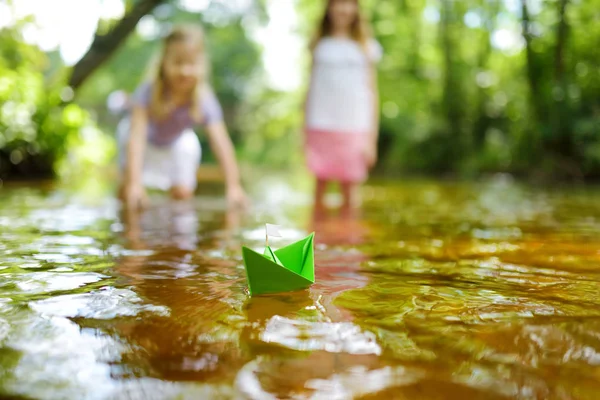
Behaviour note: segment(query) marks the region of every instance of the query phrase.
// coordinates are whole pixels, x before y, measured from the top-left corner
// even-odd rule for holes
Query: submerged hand
[[[143,209],[147,207],[148,202],[146,193],[143,187],[137,185],[133,185],[125,188],[124,199],[123,198],[125,207],[129,210],[134,210]]]
[[[245,209],[249,207],[250,203],[248,198],[246,194],[241,185],[235,185],[227,188],[227,197],[228,207],[241,209]]]

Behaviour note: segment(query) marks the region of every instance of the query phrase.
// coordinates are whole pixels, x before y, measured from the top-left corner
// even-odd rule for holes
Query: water
[[[157,197],[151,209],[140,216],[122,215],[106,190],[73,190],[60,185],[6,186],[0,190],[0,397],[20,399],[359,399],[551,399],[596,399],[600,389],[600,191],[588,188],[532,188],[499,177],[483,183],[445,183],[426,181],[372,183],[364,189],[363,214],[355,219],[333,218],[324,222],[311,222],[309,194],[274,178],[255,187],[255,211],[249,215],[226,213],[218,195],[203,194],[191,203],[173,204]],[[263,246],[263,222],[280,223],[285,239],[272,242],[274,247],[293,241],[315,229],[317,283],[308,291],[248,299],[240,246]]]

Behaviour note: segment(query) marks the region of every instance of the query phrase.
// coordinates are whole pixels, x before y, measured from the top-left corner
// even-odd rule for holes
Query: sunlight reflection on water
[[[310,197],[286,182],[257,185],[257,212],[244,217],[228,214],[217,196],[201,195],[194,202],[171,204],[157,197],[151,209],[131,221],[121,214],[113,199],[78,200],[63,192],[40,192],[30,188],[4,189],[0,194],[0,247],[5,253],[0,265],[0,396],[58,399],[302,398],[321,399],[456,398],[593,399],[600,390],[600,205],[597,190],[571,191],[532,189],[507,180],[472,183],[411,182],[367,185],[362,215],[350,220],[335,217],[323,222],[310,220]],[[264,244],[264,222],[281,223],[283,238],[269,241],[276,248],[316,231],[316,283],[307,291],[248,298],[240,248],[243,244],[261,251]],[[262,202],[268,194],[267,187],[276,188],[276,195]]]

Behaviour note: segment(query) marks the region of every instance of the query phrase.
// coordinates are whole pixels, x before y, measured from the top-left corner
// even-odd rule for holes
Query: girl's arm
[[[377,81],[377,72],[376,67],[373,63],[370,67],[369,76],[369,86],[372,98],[372,105],[373,119],[369,134],[368,142],[365,149],[365,155],[368,166],[371,167],[375,165],[377,158],[379,127],[379,97]]]
[[[373,166],[377,160],[377,156],[380,121],[380,110],[379,98],[377,65],[381,59],[383,54],[383,51],[380,44],[373,37],[369,43],[367,54],[370,62],[369,65],[369,86],[372,97],[372,107],[373,116],[372,125],[370,135],[370,148],[368,151],[368,158],[369,166]]]
[[[377,145],[379,133],[380,116],[379,107],[380,109],[379,98],[377,70],[376,64],[371,66],[370,81],[370,86],[373,98],[373,118],[372,139],[372,143],[375,147],[375,151],[377,149]]]
[[[205,129],[208,135],[210,144],[225,174],[227,196],[230,205],[246,207],[247,203],[246,195],[242,187],[238,165],[235,156],[234,148],[225,125],[221,120],[207,125]]]
[[[304,114],[303,117],[304,131],[306,131],[306,126],[308,118],[308,114],[309,100],[311,94],[313,83],[314,62],[314,58],[311,53],[311,63],[309,73],[309,77],[308,88],[305,95],[303,106],[303,110]]]
[[[143,160],[143,156],[145,149],[147,136],[148,122],[147,112],[143,107],[137,106],[133,106],[131,116],[129,138],[128,137],[127,154],[125,168],[124,185],[126,206],[136,208],[143,205],[145,195],[141,179]]]

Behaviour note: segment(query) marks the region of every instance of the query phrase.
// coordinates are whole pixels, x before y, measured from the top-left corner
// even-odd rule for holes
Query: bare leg
[[[122,180],[119,184],[117,196],[120,201],[123,202],[125,201],[125,185],[123,181]]]
[[[194,194],[193,190],[184,186],[173,186],[170,190],[171,198],[177,200],[184,200],[192,198]]]
[[[324,216],[326,210],[324,202],[325,193],[326,191],[328,182],[323,180],[317,179],[315,192],[314,207],[314,216],[317,220]]]
[[[341,211],[343,217],[350,217],[354,216],[358,205],[358,197],[357,199],[358,191],[358,185],[354,183],[350,182],[340,182],[343,198],[343,203]]]
[[[124,226],[124,236],[130,240],[132,248],[137,249],[143,248],[143,241],[140,240],[141,232],[141,227],[140,223],[141,215],[141,210],[137,209],[124,209],[121,216]]]

